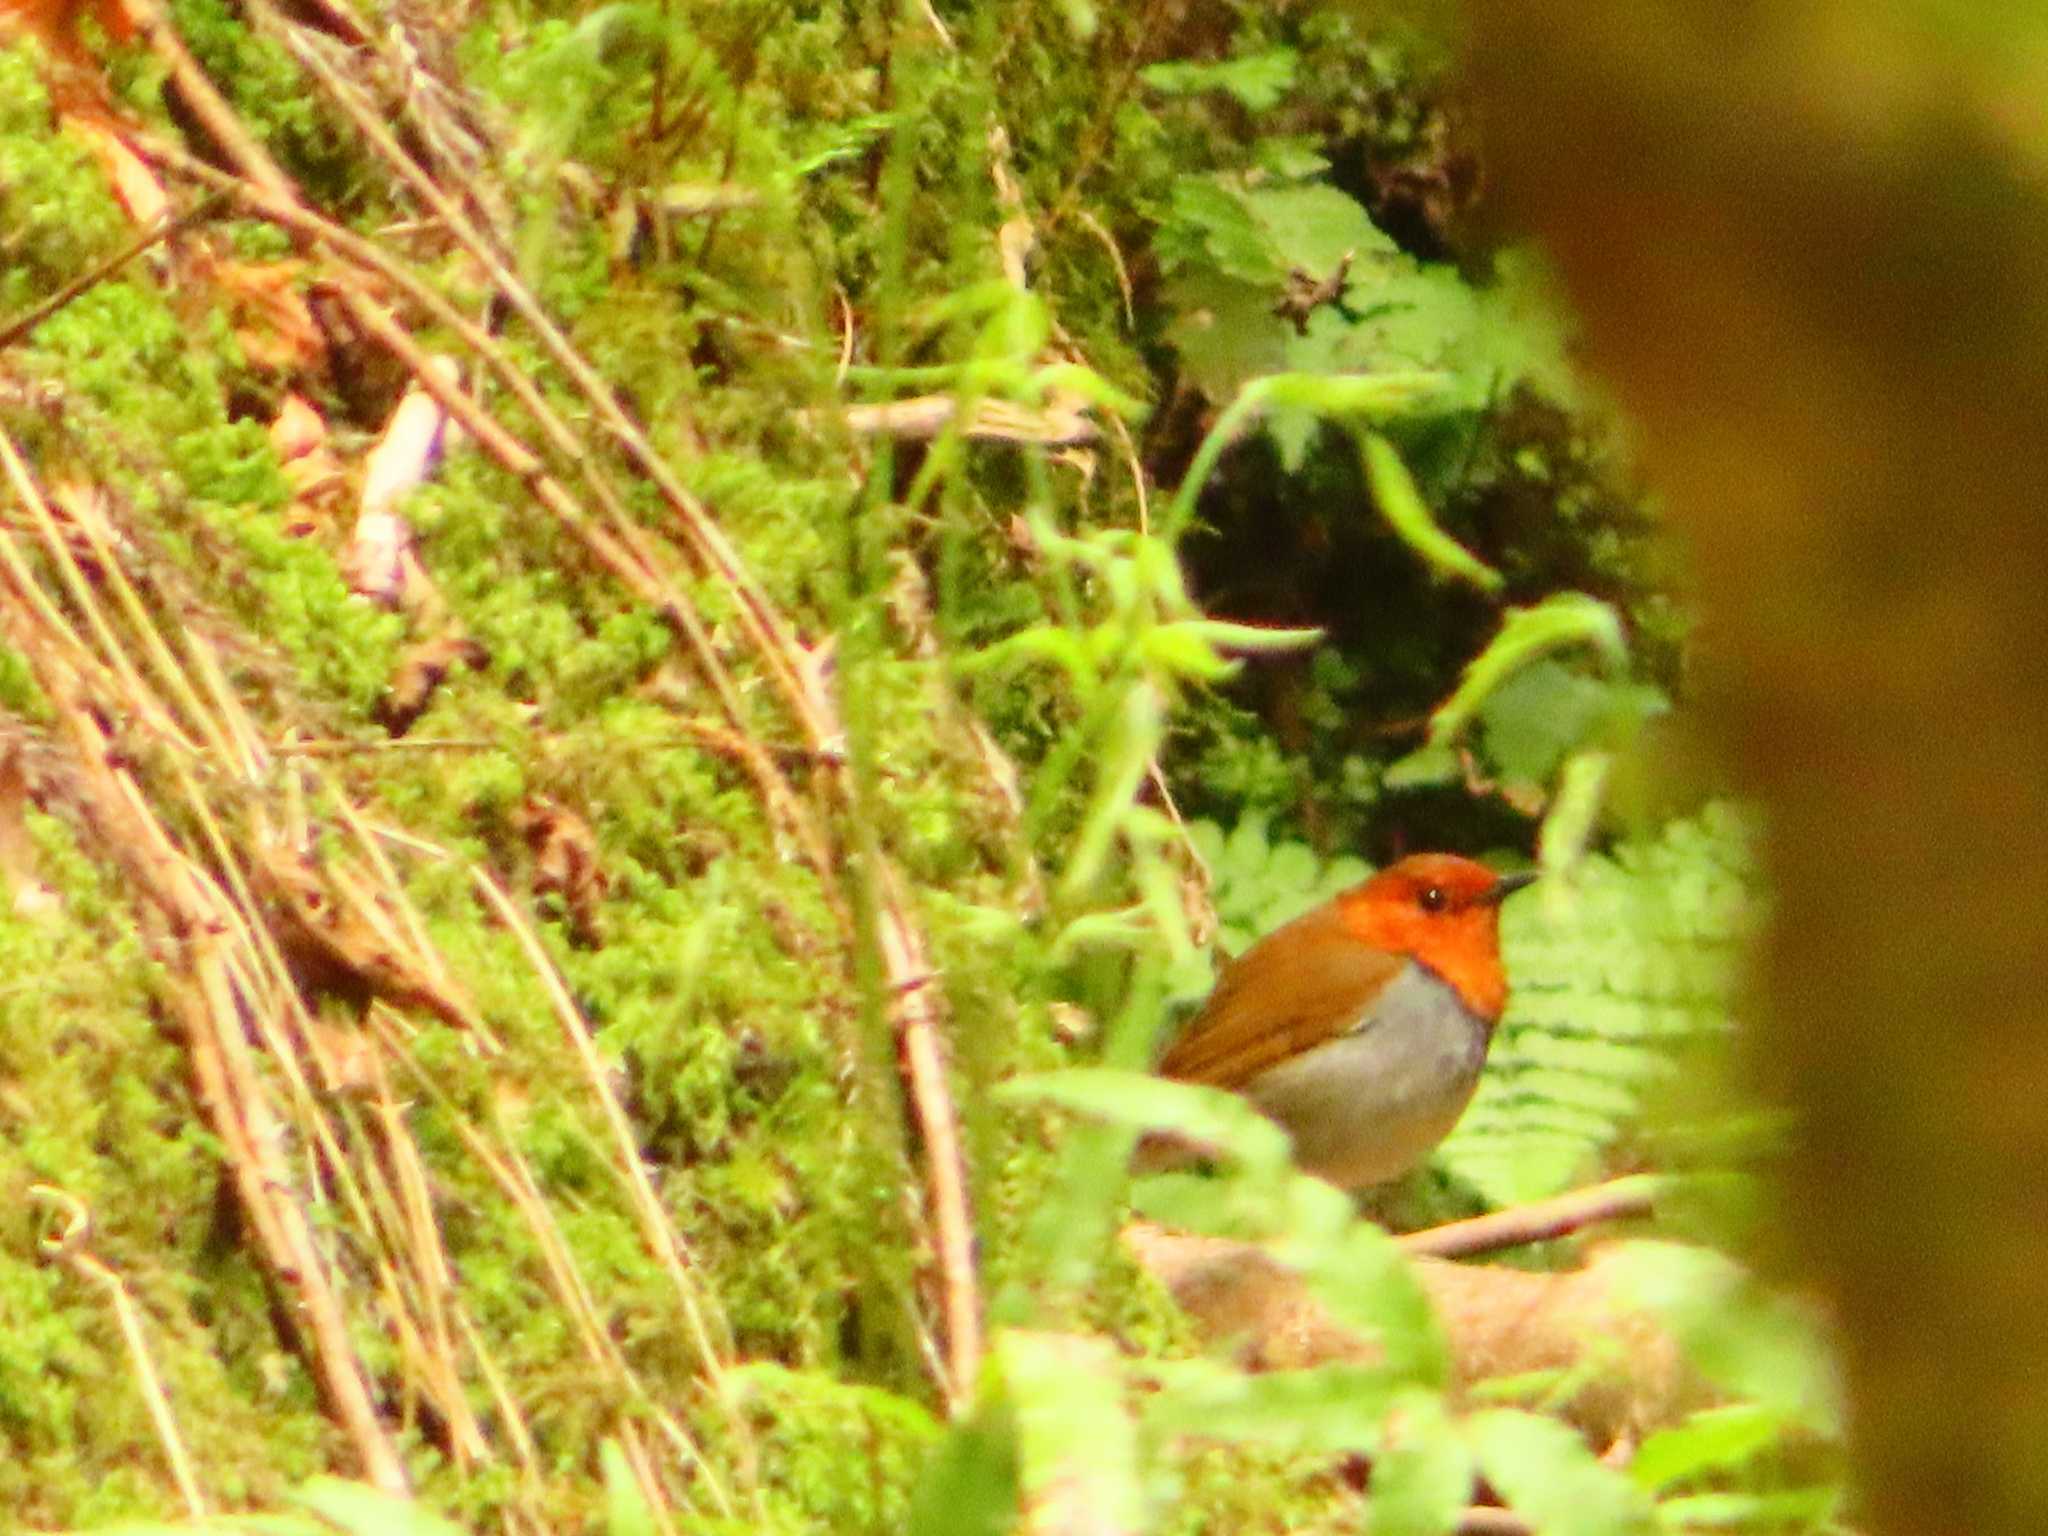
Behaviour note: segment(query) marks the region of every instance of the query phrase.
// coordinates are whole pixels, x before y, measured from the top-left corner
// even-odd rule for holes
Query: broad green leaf
[[[1373,1223],[1351,1220],[1340,1232],[1327,1235],[1313,1231],[1276,1246],[1276,1255],[1300,1273],[1304,1282],[1339,1323],[1379,1341],[1384,1369],[1414,1383],[1439,1388],[1449,1380],[1451,1361],[1449,1346],[1440,1323],[1407,1258],[1393,1238]]]
[[[1132,1204],[1137,1213],[1174,1229],[1273,1245],[1283,1262],[1291,1262],[1288,1245],[1329,1238],[1353,1224],[1349,1199],[1326,1183],[1284,1167],[1262,1167],[1247,1161],[1241,1170],[1218,1178],[1171,1171],[1138,1178],[1132,1186]],[[1383,1320],[1387,1312],[1372,1315],[1375,1322]]]
[[[606,1510],[605,1536],[653,1536],[657,1528],[654,1515],[622,1449],[615,1438],[607,1438],[600,1445],[600,1460],[604,1483]]]
[[[1298,55],[1293,49],[1281,47],[1213,63],[1172,62],[1153,65],[1142,71],[1140,78],[1151,88],[1167,96],[1185,96],[1213,90],[1224,90],[1251,111],[1264,112],[1276,105],[1294,83]]]
[[[1649,1498],[1622,1473],[1599,1462],[1577,1432],[1559,1421],[1511,1409],[1491,1409],[1475,1414],[1467,1422],[1467,1431],[1482,1473],[1511,1509],[1527,1518],[1545,1536],[1627,1536],[1649,1529],[1652,1512]]]
[[[1697,1411],[1679,1424],[1650,1435],[1639,1448],[1628,1469],[1634,1482],[1655,1493],[1708,1472],[1724,1471],[1740,1465],[1781,1437],[1788,1424],[1781,1410],[1755,1403],[1736,1403]]]
[[[1419,1392],[1403,1394],[1385,1416],[1381,1442],[1372,1462],[1366,1523],[1367,1536],[1443,1536],[1454,1530],[1472,1492],[1475,1468],[1471,1448],[1450,1422],[1440,1396]]]
[[[319,1475],[292,1492],[291,1501],[312,1511],[351,1536],[465,1536],[460,1527],[411,1501],[360,1483]]]
[[[1005,1330],[995,1338],[990,1360],[1014,1421],[1022,1494],[1042,1518],[1057,1508],[1074,1508],[1109,1530],[1138,1530],[1144,1522],[1137,1428],[1127,1405],[1120,1359],[1108,1339]],[[1050,1529],[1064,1526],[1058,1519],[1041,1518]]]
[[[1388,789],[1408,789],[1455,783],[1464,771],[1454,748],[1445,743],[1426,743],[1420,747],[1391,764],[1382,775],[1382,782]]]
[[[1644,722],[1669,708],[1669,702],[1659,691],[1646,685],[1591,675],[1583,668],[1555,658],[1536,661],[1505,679],[1477,710],[1476,737],[1485,762],[1497,776],[1536,787],[1548,784],[1561,762],[1584,749],[1624,745]]]
[[[1240,191],[1212,177],[1187,175],[1174,182],[1168,219],[1157,238],[1161,257],[1168,266],[1205,266],[1216,273],[1256,286],[1276,285],[1286,273],[1274,250],[1267,232],[1256,222]]]
[[[1673,1533],[1718,1529],[1770,1531],[1839,1529],[1833,1525],[1843,1500],[1843,1490],[1838,1484],[1755,1493],[1707,1493],[1663,1500],[1656,1508],[1659,1524]]]
[[[1380,1423],[1389,1405],[1399,1399],[1406,1383],[1377,1367],[1347,1364],[1254,1375],[1206,1361],[1161,1362],[1156,1369],[1158,1388],[1143,1406],[1145,1426],[1151,1434],[1192,1436],[1301,1452],[1372,1452],[1380,1442]]]
[[[1047,1104],[1135,1131],[1163,1131],[1183,1135],[1258,1169],[1284,1169],[1290,1151],[1285,1133],[1241,1098],[1222,1090],[1173,1082],[1147,1074],[1102,1067],[1078,1067],[1017,1078],[996,1088],[997,1097],[1008,1102]]]
[[[1245,206],[1278,253],[1285,270],[1300,270],[1317,279],[1329,277],[1348,253],[1356,259],[1370,252],[1392,252],[1394,242],[1373,224],[1365,209],[1357,200],[1328,183],[1310,183],[1291,186],[1261,187],[1244,194]]]
[[[1817,1320],[1787,1300],[1766,1293],[1730,1259],[1708,1250],[1672,1243],[1631,1242],[1610,1259],[1617,1297],[1651,1311],[1675,1334],[1694,1367],[1714,1386],[1824,1436],[1838,1435],[1841,1427],[1840,1388],[1832,1358]]]
[[[910,1536],[1006,1536],[1016,1528],[1019,1500],[1017,1447],[1006,1415],[984,1411],[954,1425],[927,1460],[912,1497],[907,1529]]]

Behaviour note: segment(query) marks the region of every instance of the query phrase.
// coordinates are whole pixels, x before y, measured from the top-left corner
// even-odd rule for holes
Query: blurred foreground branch
[[[1652,471],[1694,544],[1720,671],[1712,689],[1741,780],[1767,806],[1778,900],[1755,1061],[1800,1110],[1805,1133],[1788,1170],[1785,1238],[1842,1323],[1867,1527],[1874,1532],[2034,1530],[2048,1492],[2048,1265],[2042,1262],[2038,1179],[2048,1135],[2048,1001],[2032,986],[2048,936],[2037,873],[2048,861],[2048,807],[2034,781],[2048,741],[2048,680],[2038,635],[2040,571],[2048,568],[2048,310],[2048,203],[2039,117],[2041,21],[2021,10],[1822,6],[1726,7],[1689,0],[1600,0],[1565,8],[1511,0],[1482,9],[1480,56],[1498,170],[1518,213],[1547,237],[1587,325],[1589,349],[1643,424]]]

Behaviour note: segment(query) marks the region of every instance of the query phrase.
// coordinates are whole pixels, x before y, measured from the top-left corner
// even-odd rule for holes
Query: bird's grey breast
[[[1247,1089],[1254,1103],[1291,1133],[1299,1166],[1348,1188],[1392,1179],[1414,1165],[1451,1130],[1472,1096],[1485,1060],[1491,1027],[1466,1007],[1454,989],[1428,969],[1411,961],[1371,1002],[1351,1028],[1317,1048],[1261,1074]]]

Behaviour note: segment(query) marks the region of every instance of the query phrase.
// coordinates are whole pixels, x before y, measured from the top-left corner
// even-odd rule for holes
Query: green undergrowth
[[[153,1001],[150,961],[122,892],[61,824],[38,816],[31,826],[52,905],[0,915],[0,949],[9,983],[0,990],[0,1174],[14,1218],[0,1262],[0,1307],[9,1322],[0,1349],[0,1423],[9,1449],[8,1508],[18,1528],[97,1522],[136,1511],[167,1508],[155,1433],[105,1290],[61,1262],[38,1260],[37,1243],[64,1232],[75,1209],[89,1218],[81,1248],[112,1270],[150,1323],[164,1391],[179,1402],[206,1406],[185,1421],[193,1455],[217,1472],[221,1498],[264,1504],[329,1463],[337,1446],[305,1380],[278,1350],[261,1276],[234,1235],[218,1144],[191,1110],[184,1053]],[[265,1446],[261,1458],[244,1454],[252,1441]]]
[[[1746,1457],[1819,1416],[1781,1405],[1634,1488],[1537,1415],[1446,1408],[1443,1344],[1377,1232],[1286,1174],[1283,1150],[1238,1124],[1251,1171],[1137,1197],[1195,1227],[1257,1237],[1318,1272],[1344,1316],[1406,1342],[1383,1373],[1253,1378],[1216,1359],[1114,1239],[1130,1209],[1123,1156],[1149,1100],[1109,1112],[1058,1086],[1060,1068],[1137,1069],[1213,972],[1203,916],[1231,952],[1407,845],[1543,860],[1559,885],[1508,910],[1517,995],[1473,1119],[1433,1169],[1447,1211],[1506,1203],[1618,1167],[1671,1043],[1726,1035],[1734,949],[1757,893],[1739,815],[1717,804],[1638,824],[1606,795],[1682,695],[1683,595],[1532,257],[1396,209],[1390,189],[1456,181],[1441,41],[1342,6],[1093,7],[514,4],[464,16],[422,52],[492,147],[480,201],[503,212],[511,264],[711,511],[842,706],[857,809],[824,827],[837,864],[821,882],[720,731],[720,701],[664,623],[471,442],[403,502],[442,606],[482,655],[448,674],[396,750],[374,712],[427,625],[351,598],[340,569],[357,480],[305,537],[286,533],[290,488],[264,429],[287,389],[310,399],[356,467],[403,382],[352,357],[268,362],[186,252],[148,257],[98,285],[1,357],[3,422],[44,480],[99,485],[145,600],[208,634],[260,728],[339,750],[292,777],[343,859],[334,799],[391,829],[395,876],[505,1054],[488,1062],[422,1015],[404,1100],[454,1278],[498,1376],[464,1383],[488,1426],[515,1403],[540,1473],[458,1463],[403,1387],[410,1362],[364,1287],[351,1322],[424,1503],[471,1529],[653,1530],[618,1437],[665,1408],[703,1463],[656,1439],[662,1486],[691,1530],[996,1531],[1075,1468],[1134,1529],[1355,1528],[1357,1455],[1388,1457],[1385,1530],[1443,1530],[1479,1474],[1538,1513],[1548,1472],[1629,1530],[1674,1492],[1771,1493]],[[92,1206],[100,1254],[135,1292],[168,1400],[215,1506],[299,1509],[276,1529],[400,1529],[366,1490],[308,1479],[350,1469],[301,1361],[287,1351],[151,988],[132,895],[57,822],[36,822],[56,915],[0,919],[1,1145],[16,1210],[44,1180]],[[0,1504],[38,1528],[171,1516],[180,1506],[103,1297],[20,1241],[0,1255]],[[946,1015],[993,1360],[951,1424],[933,1374],[930,1236],[908,1210],[921,1168],[873,968],[846,953],[835,907],[863,934],[876,855],[900,872]],[[214,0],[177,0],[173,19],[256,135],[315,200],[479,314],[479,279],[289,60]],[[52,123],[28,52],[0,50],[0,306],[17,312],[125,236],[93,163]],[[526,912],[583,1019],[731,1370],[714,1385],[618,1175],[602,1105],[518,936],[479,903],[470,870],[487,870]],[[826,774],[780,716],[728,586],[690,567],[652,487],[621,476],[628,513],[699,614],[764,745],[806,797]],[[1105,432],[1085,453],[853,434],[841,409],[944,392],[1025,410],[1085,398]],[[540,1242],[468,1139],[482,1126],[523,1157],[642,1398],[594,1382]],[[540,805],[588,826],[588,911],[544,884],[526,828]],[[590,409],[520,322],[494,342],[608,456]],[[174,133],[150,64],[121,61],[129,106]],[[1005,281],[996,230],[1029,219],[1028,292]],[[252,261],[282,249],[238,223],[201,236]],[[43,706],[6,656],[0,700],[35,726]],[[322,1210],[343,1267],[365,1261],[339,1204]],[[530,443],[538,425],[488,382],[482,401]],[[1278,301],[1342,272],[1340,290],[1295,314]],[[1388,1412],[1426,1427],[1405,1449],[1380,1433]],[[461,348],[398,302],[427,350]],[[1028,1103],[1001,1085],[1037,1073],[1055,1086]]]

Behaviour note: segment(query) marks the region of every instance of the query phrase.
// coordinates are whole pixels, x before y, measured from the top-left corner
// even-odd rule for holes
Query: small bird
[[[1450,1132],[1471,1099],[1508,994],[1498,941],[1499,904],[1535,877],[1531,873],[1500,875],[1469,858],[1416,853],[1267,935],[1225,969],[1201,1011],[1167,1051],[1158,1068],[1166,1078],[1235,1090],[1290,1134],[1298,1167],[1347,1189],[1385,1182],[1407,1171]]]

